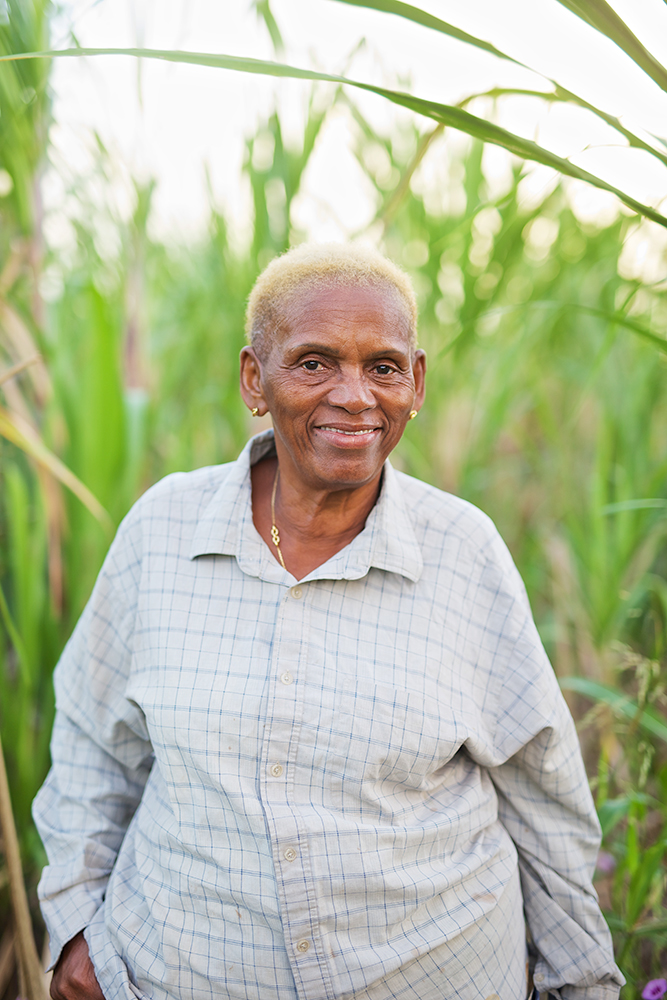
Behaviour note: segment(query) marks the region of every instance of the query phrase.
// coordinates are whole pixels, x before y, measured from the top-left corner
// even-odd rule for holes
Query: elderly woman
[[[526,922],[539,990],[565,1000],[615,999],[621,983],[591,882],[599,834],[574,728],[534,628],[523,585],[489,519],[468,504],[393,470],[387,458],[424,399],[425,356],[416,346],[416,307],[409,281],[394,265],[368,249],[326,245],[300,248],[274,261],[256,283],[248,308],[249,345],[241,353],[241,396],[254,415],[271,414],[274,429],[254,437],[234,464],[169,477],[146,493],[124,521],[56,674],[57,705],[52,770],[34,809],[50,860],[39,888],[56,964],[53,997],[118,1000],[334,1000],[524,1000],[530,990]]]

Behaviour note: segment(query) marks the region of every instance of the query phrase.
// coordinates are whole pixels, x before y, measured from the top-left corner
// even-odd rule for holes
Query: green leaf
[[[630,796],[623,796],[613,799],[607,799],[598,809],[598,816],[602,830],[603,838],[607,836],[611,831],[628,813],[632,800]]]
[[[579,305],[578,308],[588,313],[610,321],[631,331],[642,338],[648,341],[663,352],[667,353],[667,339],[658,336],[632,320],[628,319],[626,315],[622,313],[608,311],[582,305]]]
[[[494,99],[505,96],[521,96],[534,97],[552,103],[572,103],[591,112],[626,138],[630,146],[648,152],[667,166],[667,154],[646,142],[626,128],[618,118],[603,111],[554,82],[554,92],[517,88],[506,88],[498,87],[470,95],[460,104],[464,107],[477,98],[484,97]],[[662,142],[659,138],[655,137],[657,142]],[[339,2],[348,2],[348,0],[339,0]]]
[[[0,618],[3,622],[22,667],[26,677],[30,677],[29,657],[23,640],[13,620],[2,588],[0,586]]]
[[[353,80],[345,77],[317,72],[274,62],[219,54],[133,48],[90,48],[15,54],[0,57],[1,61],[41,58],[122,55],[227,69],[256,74],[329,82],[348,85],[379,95],[399,105],[486,142],[501,146],[518,157],[543,164],[563,174],[586,182],[600,189],[611,192],[632,210],[667,228],[667,219],[654,209],[639,202],[623,191],[533,142],[474,116],[460,108],[433,102],[402,92]]]
[[[21,449],[69,489],[81,501],[108,532],[113,532],[113,523],[107,512],[88,488],[60,460],[54,453],[50,451],[34,429],[18,415],[0,407],[0,435]]]
[[[631,720],[637,720],[638,725],[647,732],[667,742],[667,724],[654,709],[650,708],[639,709],[637,702],[606,684],[586,678],[573,676],[559,679],[560,687],[564,690],[575,691],[595,701],[605,703],[617,714]]]
[[[667,931],[667,916],[635,925],[632,932],[636,936],[650,936],[654,934],[664,935]]]
[[[281,54],[284,50],[284,42],[279,28],[270,6],[269,0],[255,0],[254,5],[259,17],[263,20],[271,38],[274,50],[277,54]]]
[[[614,42],[619,47],[656,82],[661,89],[667,91],[667,69],[647,50],[613,9],[603,0],[558,0],[562,5]]]
[[[624,501],[606,505],[601,508],[601,514],[606,515],[624,511],[646,509],[663,509],[667,508],[667,500],[658,498],[648,498],[644,499],[636,499]]]
[[[486,41],[470,34],[418,8],[398,0],[336,0],[346,4],[368,8],[399,16],[446,35],[535,73],[553,85],[554,89],[551,93],[534,90],[525,90],[509,88],[499,88],[466,98],[465,105],[478,96],[535,96],[551,102],[573,103],[591,112],[624,136],[632,147],[642,149],[654,155],[667,165],[667,156],[625,128],[616,117],[605,112],[563,87],[551,78],[523,62],[512,57]]]
[[[531,68],[498,49],[492,44],[476,37],[412,5],[395,0],[339,0],[337,1],[351,5],[373,9],[383,12],[397,15],[466,43],[472,45],[497,57],[511,62],[524,68]]]
[[[662,863],[666,848],[664,843],[660,842],[642,851],[628,887],[626,906],[626,919],[628,926],[634,930],[634,926],[639,919],[646,904],[647,897],[656,876],[662,867]]]

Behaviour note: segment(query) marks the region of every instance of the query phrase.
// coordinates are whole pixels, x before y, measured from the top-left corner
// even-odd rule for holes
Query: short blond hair
[[[246,338],[259,355],[266,355],[276,332],[285,318],[290,303],[298,292],[308,288],[350,285],[363,287],[384,286],[397,292],[405,307],[411,349],[416,348],[417,330],[417,305],[414,290],[407,274],[400,268],[373,248],[362,244],[321,243],[300,245],[273,259],[257,279],[249,297],[246,315]]]

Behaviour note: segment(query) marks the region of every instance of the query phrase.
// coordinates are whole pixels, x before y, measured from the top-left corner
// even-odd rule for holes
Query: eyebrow
[[[310,352],[317,353],[321,353],[336,358],[342,356],[340,351],[328,345],[312,342],[295,346],[295,353],[306,353]],[[410,351],[403,351],[397,348],[389,348],[389,349],[377,351],[368,356],[368,360],[376,360],[383,357],[409,357]]]
[[[340,357],[341,352],[327,345],[312,342],[294,346],[295,353],[305,353],[310,352],[326,354],[335,357]]]

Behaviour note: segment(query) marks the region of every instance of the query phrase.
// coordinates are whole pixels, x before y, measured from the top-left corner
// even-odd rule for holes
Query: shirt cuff
[[[50,962],[45,972],[52,972],[57,964],[64,948],[75,936],[86,929],[87,923],[71,933],[69,937],[65,937],[60,941],[55,941],[50,935],[49,938]]]
[[[42,899],[41,908],[49,937],[50,963],[47,971],[53,970],[65,945],[88,926],[95,914],[103,903],[97,894],[93,897],[87,892],[82,892],[81,887],[77,887],[51,898]]]

